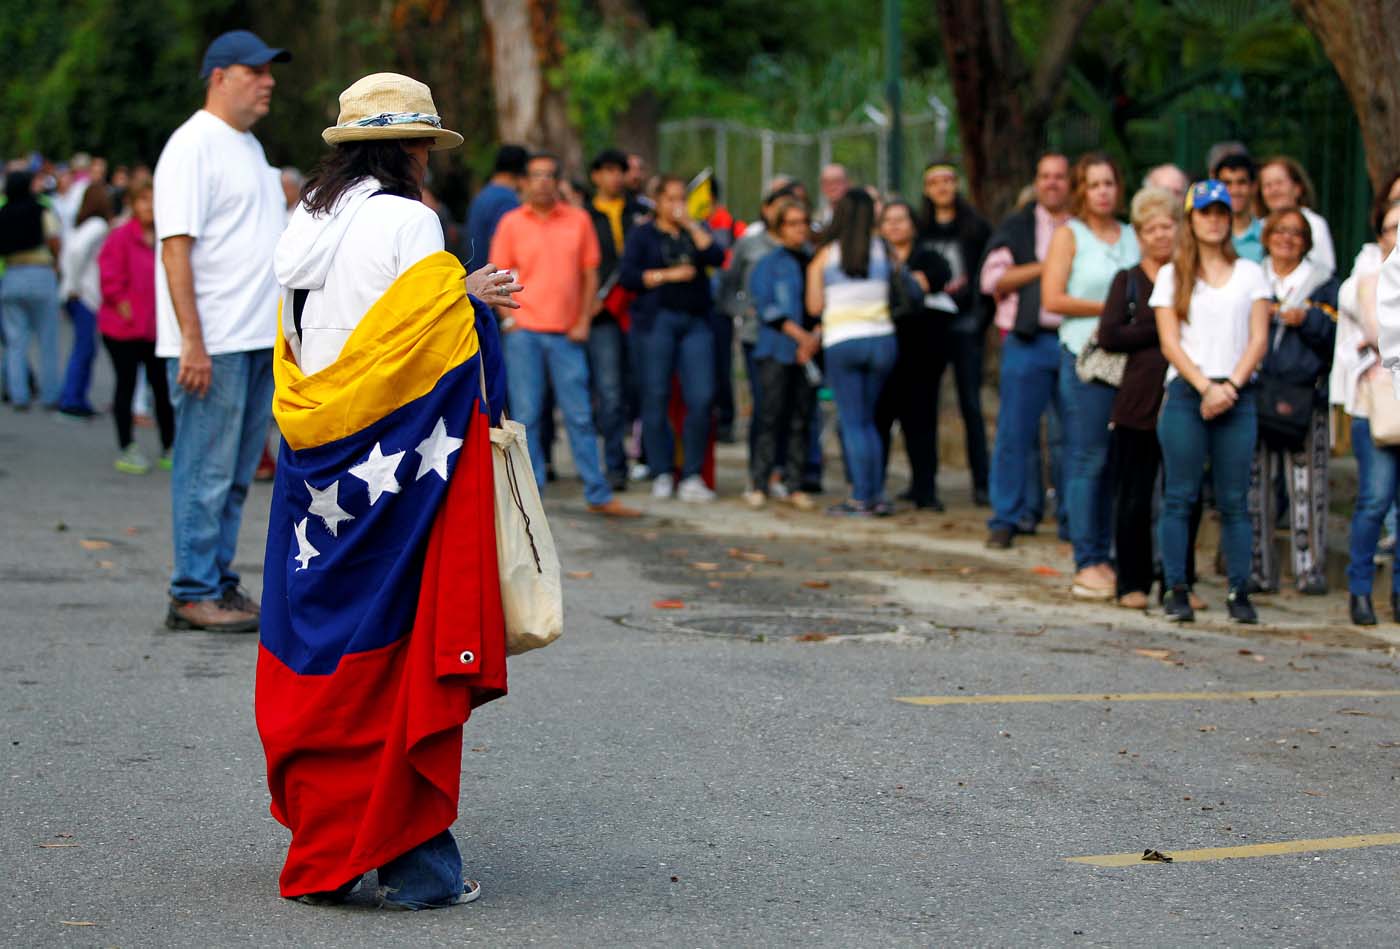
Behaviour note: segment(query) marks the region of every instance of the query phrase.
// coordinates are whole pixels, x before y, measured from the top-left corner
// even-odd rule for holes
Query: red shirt
[[[591,217],[581,209],[559,201],[547,214],[541,214],[524,204],[503,216],[492,240],[489,258],[497,267],[513,271],[525,289],[514,296],[520,307],[512,313],[519,327],[536,332],[566,333],[579,318],[583,309],[582,280],[586,272],[597,268],[600,262],[600,251]]]

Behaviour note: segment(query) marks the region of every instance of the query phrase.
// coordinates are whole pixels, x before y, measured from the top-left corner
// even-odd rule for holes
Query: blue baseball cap
[[[1192,184],[1186,195],[1186,211],[1203,210],[1213,204],[1222,204],[1229,210],[1233,207],[1227,186],[1219,180],[1213,179],[1205,179]]]
[[[221,34],[210,43],[204,55],[200,76],[207,79],[215,68],[227,68],[234,65],[261,66],[269,62],[286,62],[291,60],[291,54],[285,49],[269,47],[261,38],[248,30],[235,30]]]

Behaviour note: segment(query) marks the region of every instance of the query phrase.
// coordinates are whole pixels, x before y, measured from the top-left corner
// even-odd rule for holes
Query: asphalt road
[[[479,711],[467,729],[458,837],[486,895],[474,905],[420,914],[306,907],[278,899],[275,885],[288,835],[269,817],[261,751],[252,720],[254,637],[165,632],[161,625],[169,560],[167,475],[118,475],[109,420],[80,425],[0,407],[0,724],[4,761],[0,816],[0,942],[7,946],[464,945],[659,946],[1087,945],[1379,945],[1400,943],[1395,845],[1103,868],[1068,859],[1155,849],[1167,853],[1396,832],[1400,696],[1329,695],[1231,700],[1219,694],[1245,690],[1400,690],[1392,651],[1384,641],[1330,633],[1326,618],[1244,633],[1208,623],[1177,631],[1155,617],[1072,606],[1029,570],[1057,556],[1052,545],[1022,553],[1014,572],[984,559],[972,536],[944,535],[937,520],[855,525],[785,512],[749,513],[732,500],[704,509],[649,501],[647,519],[620,527],[590,518],[570,483],[551,488],[552,521],[567,571],[566,635],[549,649],[512,660],[510,696]],[[1187,699],[911,705],[901,697],[1199,692]],[[238,561],[257,592],[268,490],[252,493]]]

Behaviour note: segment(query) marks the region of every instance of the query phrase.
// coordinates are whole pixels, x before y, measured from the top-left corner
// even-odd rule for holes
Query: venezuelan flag
[[[447,253],[436,253],[402,274],[359,323],[339,360],[312,376],[303,376],[280,333],[275,356],[275,416],[284,438],[270,513],[255,704],[257,724],[265,748],[273,816],[292,831],[292,842],[279,885],[287,898],[334,889],[444,831],[457,817],[463,726],[476,706],[506,694],[506,653],[496,554],[488,414],[481,400],[483,367],[489,406],[503,405],[504,376],[494,322],[486,308],[465,294],[463,267]]]

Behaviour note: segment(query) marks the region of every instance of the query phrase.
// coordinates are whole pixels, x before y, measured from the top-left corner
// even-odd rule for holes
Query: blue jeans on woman
[[[1164,476],[1163,504],[1159,520],[1159,538],[1166,588],[1188,585],[1187,566],[1191,511],[1199,495],[1206,463],[1209,459],[1215,494],[1215,503],[1221,519],[1221,539],[1231,591],[1245,589],[1252,565],[1252,530],[1248,509],[1251,464],[1257,436],[1256,396],[1252,387],[1242,390],[1233,409],[1207,422],[1200,416],[1201,398],[1190,384],[1177,377],[1168,386],[1157,428],[1163,456]]]
[[[882,444],[875,420],[876,403],[897,359],[897,344],[893,334],[844,341],[826,348],[824,354],[827,379],[837,406],[839,426],[843,448],[852,484],[852,499],[860,505],[874,504],[882,499],[885,475]]]
[[[453,905],[464,891],[463,862],[456,842],[449,829],[378,868],[379,896],[387,903],[408,909],[418,910]]]
[[[674,438],[667,418],[673,374],[678,375],[686,413],[682,434],[683,460],[681,479],[700,474],[706,453],[711,427],[711,414],[715,392],[715,344],[712,323],[707,315],[660,308],[643,332],[641,368],[643,439],[647,464],[653,477],[674,472]]]
[[[1081,381],[1075,370],[1076,356],[1061,346],[1059,379],[1060,405],[1064,414],[1065,443],[1065,503],[1068,513],[1068,525],[1077,570],[1110,562],[1113,528],[1112,490],[1107,476],[1110,439],[1109,425],[1117,389],[1102,383]]]
[[[88,395],[96,352],[97,327],[95,314],[85,303],[75,298],[66,302],[65,308],[73,327],[73,342],[62,391],[58,403],[59,411],[79,415],[92,415],[93,411]]]
[[[1355,418],[1352,422],[1352,442],[1359,474],[1358,499],[1350,528],[1350,560],[1347,571],[1349,593],[1355,595],[1371,595],[1376,571],[1375,556],[1388,509],[1400,496],[1400,447],[1380,446],[1373,443],[1368,418]],[[1392,569],[1392,592],[1400,593],[1400,573]]]
[[[10,400],[15,407],[24,408],[30,406],[31,398],[28,352],[31,339],[37,339],[39,354],[39,399],[43,404],[52,405],[58,402],[60,391],[58,324],[59,314],[57,277],[52,267],[41,265],[11,265],[0,279],[0,317],[3,321],[5,343],[6,383]]]

